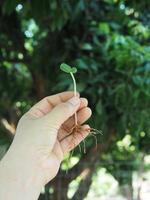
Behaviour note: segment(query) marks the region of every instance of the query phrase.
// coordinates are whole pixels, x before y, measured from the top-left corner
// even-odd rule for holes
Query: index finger
[[[55,106],[70,99],[74,94],[72,91],[66,91],[68,92],[64,92],[49,96],[48,96],[44,98],[32,107],[29,111],[29,113],[35,116],[36,117],[41,117],[45,115],[51,111]],[[77,93],[77,96],[79,96],[79,93]]]

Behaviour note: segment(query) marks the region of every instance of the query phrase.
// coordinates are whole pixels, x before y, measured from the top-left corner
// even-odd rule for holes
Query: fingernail
[[[79,97],[73,97],[67,101],[72,104],[74,106],[78,105],[80,102],[80,101]]]

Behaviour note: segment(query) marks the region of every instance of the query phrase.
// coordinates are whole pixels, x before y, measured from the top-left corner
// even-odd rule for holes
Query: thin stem
[[[72,72],[70,72],[70,74],[73,80],[74,92],[74,96],[76,96],[77,95],[76,82],[75,78]]]
[[[74,96],[78,96],[77,95],[76,83],[75,78],[72,72],[70,72],[71,78],[72,76],[74,90]],[[74,115],[75,117],[75,125],[79,124],[77,122],[77,115],[76,111]]]

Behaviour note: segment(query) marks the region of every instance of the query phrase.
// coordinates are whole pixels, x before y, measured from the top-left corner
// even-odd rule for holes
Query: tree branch
[[[11,142],[13,140],[15,132],[14,128],[10,125],[6,119],[1,118],[0,121],[1,126],[5,131],[5,132],[10,140]]]
[[[92,183],[92,177],[95,170],[95,168],[96,164],[94,163],[92,168],[88,168],[83,171],[83,176],[81,181],[77,190],[72,198],[72,200],[80,199],[84,199],[86,197]],[[85,176],[84,174],[85,172]],[[84,187],[84,191],[83,189]],[[82,174],[81,175],[82,177]]]

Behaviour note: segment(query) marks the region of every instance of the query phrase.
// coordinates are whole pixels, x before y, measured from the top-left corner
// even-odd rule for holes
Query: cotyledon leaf
[[[72,68],[72,73],[76,73],[77,72],[77,68],[73,67]]]
[[[68,64],[64,63],[63,62],[60,66],[60,68],[63,72],[70,73],[76,73],[77,72],[77,68],[69,66]]]
[[[60,68],[63,72],[70,73],[72,72],[72,68],[68,65],[64,63],[63,62],[60,66]]]

